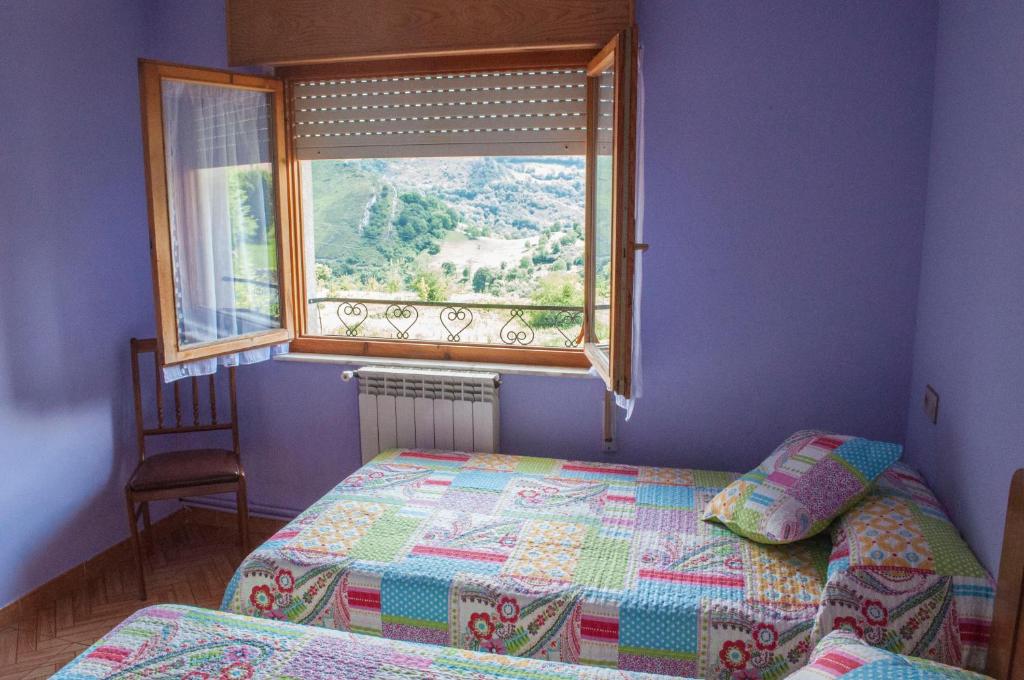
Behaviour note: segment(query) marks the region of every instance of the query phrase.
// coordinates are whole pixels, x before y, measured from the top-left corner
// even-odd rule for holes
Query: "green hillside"
[[[485,293],[498,298],[528,298],[542,293],[550,299],[553,286],[560,291],[558,298],[566,297],[565,286],[582,291],[582,229],[584,166],[582,158],[466,158],[317,161],[312,164],[313,221],[318,282],[322,290],[409,291],[424,299],[442,299],[454,293]],[[556,273],[558,285],[540,286],[542,279]]]

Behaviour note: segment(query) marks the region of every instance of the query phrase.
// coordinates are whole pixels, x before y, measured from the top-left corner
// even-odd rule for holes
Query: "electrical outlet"
[[[923,403],[924,412],[929,419],[933,424],[937,423],[939,404],[939,395],[931,385],[927,385],[925,391]]]

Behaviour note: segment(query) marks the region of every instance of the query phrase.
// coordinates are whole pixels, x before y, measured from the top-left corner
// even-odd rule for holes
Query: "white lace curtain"
[[[281,327],[276,248],[276,210],[273,186],[270,94],[263,92],[165,79],[162,89],[169,215],[171,228],[179,344],[184,347]],[[237,365],[261,361],[288,349],[285,344],[164,368],[165,381],[215,372],[218,365]]]

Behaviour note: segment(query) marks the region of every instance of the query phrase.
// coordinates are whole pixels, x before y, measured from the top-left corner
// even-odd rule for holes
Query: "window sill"
[[[471,370],[493,372],[508,375],[521,375],[553,377],[600,379],[585,368],[538,366],[515,364],[440,360],[425,360],[353,355],[344,355],[305,353],[289,353],[274,357],[274,361],[305,363],[320,363],[341,366],[362,366],[367,365],[435,369]]]

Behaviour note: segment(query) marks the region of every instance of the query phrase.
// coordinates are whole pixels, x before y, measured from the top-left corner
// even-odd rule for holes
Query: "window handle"
[[[650,246],[646,243],[634,243],[634,250],[640,252],[647,252]]]

